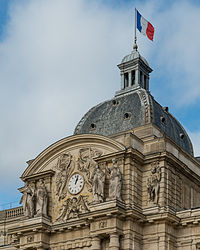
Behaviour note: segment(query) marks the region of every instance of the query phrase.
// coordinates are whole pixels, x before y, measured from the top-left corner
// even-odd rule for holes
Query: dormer
[[[149,91],[149,75],[152,71],[152,69],[150,68],[148,63],[144,57],[142,57],[136,49],[134,49],[131,54],[128,55],[123,58],[121,62],[118,66],[120,70],[121,80],[121,90],[116,93],[116,95],[118,95],[123,94],[132,90],[140,88],[140,87]]]

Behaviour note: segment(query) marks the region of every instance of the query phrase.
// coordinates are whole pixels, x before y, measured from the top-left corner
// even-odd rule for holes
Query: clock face
[[[82,176],[80,174],[76,173],[74,175],[73,174],[69,180],[68,185],[68,191],[72,194],[78,194],[82,189],[84,184],[84,180]]]

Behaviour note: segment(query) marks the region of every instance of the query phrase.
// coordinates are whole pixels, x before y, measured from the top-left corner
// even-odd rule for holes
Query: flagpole
[[[137,18],[136,11],[137,11],[135,7],[135,24],[134,37],[134,44],[133,49],[137,51],[138,46],[137,45],[137,41],[136,32],[136,28]]]

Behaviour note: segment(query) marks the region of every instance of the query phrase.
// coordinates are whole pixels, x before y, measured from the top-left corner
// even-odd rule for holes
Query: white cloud
[[[170,7],[155,14],[153,18],[157,24],[156,32],[157,38],[157,42],[158,47],[156,48],[157,60],[157,64],[162,66],[163,75],[165,74],[170,75],[171,82],[167,83],[170,88],[174,89],[173,102],[180,105],[188,105],[193,103],[200,98],[200,86],[199,81],[200,77],[199,64],[199,54],[200,34],[198,31],[200,24],[200,6],[188,1],[175,1]]]
[[[200,131],[196,131],[198,132],[189,132],[189,135],[193,143],[194,151],[195,156],[200,156]]]
[[[117,66],[123,56],[132,50],[134,13],[134,6],[123,3],[121,7],[113,9],[103,5],[103,1],[69,0],[29,0],[25,1],[14,1],[10,13],[10,21],[7,26],[7,36],[0,45],[0,89],[1,121],[0,142],[1,180],[0,187],[15,189],[19,183],[18,178],[26,167],[25,161],[34,157],[50,144],[61,138],[72,134],[75,127],[82,115],[90,108],[100,102],[112,97],[115,91],[120,88],[120,78]],[[148,1],[143,7],[139,0],[137,7],[141,10],[143,15],[156,25],[156,41],[152,43],[142,36],[138,35],[139,49],[147,59],[156,58],[154,63],[162,66],[155,74],[164,74],[173,70],[171,88],[175,85],[181,87],[180,91],[175,93],[175,97],[182,95],[189,103],[200,96],[198,64],[198,49],[200,36],[197,31],[197,27],[199,20],[199,9],[188,2],[181,3],[177,2],[165,11],[160,12],[157,1]],[[188,23],[188,9],[192,22],[192,27]],[[176,98],[173,102],[178,103],[180,98]],[[184,71],[184,78],[179,74]]]
[[[1,187],[10,185],[8,178],[15,186],[17,182],[16,177],[20,176],[26,167],[25,161],[36,156],[42,150],[50,144],[61,138],[72,134],[77,123],[84,113],[92,106],[103,100],[114,96],[114,90],[118,90],[120,86],[119,72],[116,66],[120,61],[125,50],[128,54],[132,45],[128,46],[127,35],[130,31],[128,25],[128,15],[122,11],[107,9],[101,4],[78,0],[74,1],[34,0],[13,3],[10,14],[10,20],[7,30],[7,37],[0,45],[0,75],[1,89],[0,93],[1,113],[1,142],[0,146],[1,174]]]

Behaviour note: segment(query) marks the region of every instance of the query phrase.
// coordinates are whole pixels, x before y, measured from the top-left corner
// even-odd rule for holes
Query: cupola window
[[[149,75],[152,71],[147,62],[146,59],[141,56],[140,55],[138,51],[134,48],[132,52],[128,55],[123,58],[121,62],[118,66],[120,70],[121,82],[121,90],[120,90],[116,92],[116,96],[133,91],[134,91],[140,88],[143,88],[149,91]]]
[[[131,85],[132,87],[135,83],[135,70],[131,71]]]
[[[129,79],[128,73],[125,73],[124,76],[124,88],[128,87],[129,83],[128,79]]]
[[[145,74],[144,77],[144,89],[147,89],[147,78]]]
[[[143,86],[143,74],[141,70],[140,73],[140,85]]]

